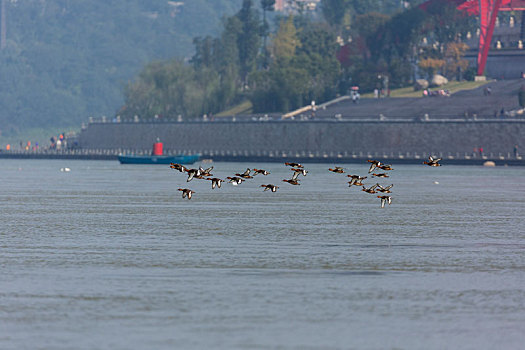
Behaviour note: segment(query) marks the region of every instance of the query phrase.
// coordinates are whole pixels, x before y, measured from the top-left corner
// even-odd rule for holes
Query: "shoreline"
[[[276,163],[288,161],[293,161],[303,163],[315,163],[352,164],[365,162],[369,159],[377,159],[384,163],[401,164],[420,164],[427,159],[427,156],[406,154],[388,155],[375,153],[354,155],[334,155],[328,154],[316,155],[310,154],[309,156],[299,155],[289,155],[283,154],[267,155],[220,154],[203,154],[198,162],[212,161],[213,162],[253,162]],[[48,151],[34,152],[24,152],[16,151],[0,152],[0,159],[51,159],[74,160],[95,160],[118,161],[118,153],[108,150],[91,151],[79,150],[73,150],[71,151],[62,151],[52,152]],[[479,157],[478,155],[474,156],[465,155],[460,157],[448,155],[434,155],[437,157],[443,157],[441,163],[445,165],[463,165],[482,166],[487,162],[494,162],[495,166],[525,166],[525,157],[495,156],[495,155]]]

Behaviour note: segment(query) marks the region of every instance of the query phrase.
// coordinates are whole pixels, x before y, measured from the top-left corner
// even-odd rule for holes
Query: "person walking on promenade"
[[[514,147],[513,151],[514,153],[514,157],[517,158],[519,157],[518,149],[518,145],[516,144]]]

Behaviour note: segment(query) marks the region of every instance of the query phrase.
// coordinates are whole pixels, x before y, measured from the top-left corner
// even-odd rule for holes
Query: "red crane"
[[[477,66],[477,74],[481,76],[485,69],[488,54],[496,21],[497,16],[500,11],[525,11],[525,0],[447,0],[447,1],[456,5],[458,10],[465,11],[467,14],[472,15],[480,16],[480,35],[478,51]],[[429,4],[440,0],[429,0],[421,5],[421,8],[425,9]]]

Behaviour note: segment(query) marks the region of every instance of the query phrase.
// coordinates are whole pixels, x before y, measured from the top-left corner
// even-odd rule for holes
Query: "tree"
[[[217,101],[213,97],[217,95],[216,90],[220,89],[218,76],[213,70],[209,69],[194,70],[193,67],[179,60],[173,60],[165,62],[158,61],[148,64],[133,83],[128,84],[125,90],[126,102],[125,107],[119,112],[123,118],[132,118],[135,114],[142,118],[152,118],[156,115],[163,117],[175,117],[181,114],[187,118],[193,118],[209,112],[215,110]]]
[[[389,16],[374,12],[356,16],[354,20],[353,30],[354,44],[358,46],[357,49],[360,52],[364,59],[370,58],[370,47],[372,47],[377,40],[377,38],[390,18]]]
[[[275,0],[261,0],[261,6],[263,10],[263,23],[262,27],[263,45],[263,68],[267,68],[269,64],[269,57],[267,47],[267,40],[269,33],[269,26],[267,20],[266,13],[270,11],[274,11]]]
[[[379,29],[379,35],[382,36],[382,43],[386,51],[387,62],[396,57],[408,59],[412,56],[415,45],[420,39],[422,35],[421,27],[424,24],[426,19],[425,14],[422,10],[415,8],[395,15],[387,22],[383,28]]]
[[[289,16],[286,20],[281,20],[279,28],[274,38],[272,50],[277,64],[287,64],[295,55],[295,50],[302,45],[297,36],[297,30],[294,24],[293,16]]]
[[[308,20],[297,22],[291,16],[280,22],[278,30],[273,39],[272,48],[274,60],[268,72],[259,72],[251,77],[256,83],[256,88],[250,96],[255,112],[279,111],[283,112],[309,104],[313,101],[326,101],[336,96],[340,71],[340,66],[335,55],[337,46],[334,34],[326,24],[313,22]],[[295,27],[297,23],[302,24],[300,28]]]
[[[401,1],[395,1],[373,0],[351,0],[350,4],[353,11],[356,15],[361,15],[374,12],[379,13],[390,13],[394,11],[399,10],[399,5],[395,5]]]
[[[441,59],[431,58],[426,58],[419,61],[418,65],[426,74],[429,79],[433,79],[432,78],[436,72],[444,66],[446,62],[445,61]]]
[[[190,61],[196,68],[203,67],[210,67],[214,65],[216,56],[217,44],[217,39],[215,39],[210,36],[203,37],[197,37],[193,39],[193,43],[195,48],[195,53]]]
[[[423,28],[424,33],[427,37],[440,45],[445,45],[456,40],[462,33],[475,30],[476,21],[474,17],[468,16],[463,12],[459,11],[454,3],[444,0],[436,1],[430,3],[425,12],[426,22]]]
[[[341,66],[337,58],[337,50],[339,46],[336,41],[336,36],[334,32],[330,30],[329,26],[323,23],[310,22],[306,24],[299,32],[299,36],[301,44],[297,49],[297,64],[308,72],[309,78],[309,87],[306,102],[313,100],[318,101],[323,101],[331,99],[335,97],[341,80]]]
[[[460,42],[453,42],[448,44],[447,44],[445,52],[444,57],[446,63],[445,68],[445,73],[449,78],[455,76],[458,81],[461,80],[462,72],[465,72],[469,65],[468,61],[464,59],[465,54],[468,49],[468,45],[464,43]]]
[[[321,8],[323,16],[328,24],[334,27],[338,33],[341,29],[346,12],[348,8],[348,0],[322,0],[321,4]]]
[[[255,65],[257,56],[260,46],[260,25],[257,13],[253,8],[252,0],[243,0],[242,7],[236,16],[241,23],[241,30],[238,36],[237,41],[240,69],[240,74],[243,85],[243,89],[248,86],[248,74],[255,70]]]

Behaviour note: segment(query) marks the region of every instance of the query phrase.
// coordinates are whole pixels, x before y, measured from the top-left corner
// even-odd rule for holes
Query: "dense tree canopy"
[[[285,112],[314,102],[321,103],[346,92],[353,85],[360,85],[365,92],[383,84],[384,77],[389,77],[390,87],[407,86],[417,75],[424,76],[438,72],[455,76],[455,71],[466,69],[465,62],[462,58],[466,48],[457,42],[459,32],[469,29],[468,19],[444,2],[424,12],[416,6],[405,8],[406,2],[343,0],[323,0],[317,17],[298,10],[293,14],[276,16],[275,26],[270,33],[265,13],[272,10],[273,1],[261,0],[258,8],[253,0],[244,0],[237,13],[224,19],[222,33],[217,37],[199,37],[194,39],[195,53],[185,74],[170,74],[171,64],[161,66],[165,76],[172,77],[169,86],[185,86],[185,95],[169,95],[162,84],[155,83],[153,68],[159,63],[148,65],[138,78],[126,91],[126,109],[122,112],[129,117],[137,113],[149,117],[160,114],[173,117],[180,114],[187,118],[199,117],[204,114],[215,114],[245,99],[251,100],[254,112]],[[186,95],[194,96],[194,100],[184,99]],[[178,70],[183,63],[177,62]],[[173,103],[181,104],[174,108]],[[258,15],[262,10],[263,18]]]

